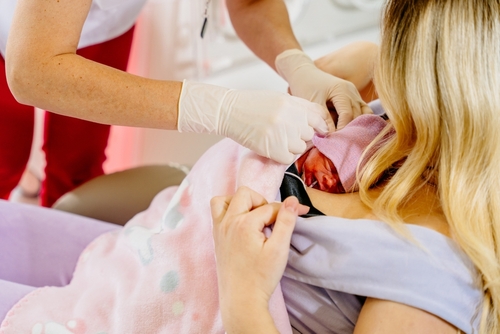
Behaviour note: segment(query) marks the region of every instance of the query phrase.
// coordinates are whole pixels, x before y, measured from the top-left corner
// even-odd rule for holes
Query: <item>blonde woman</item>
[[[396,133],[389,139],[379,142],[380,148],[359,174],[360,192],[348,194],[330,194],[309,188],[307,192],[314,206],[330,217],[295,219],[302,210],[295,200],[288,200],[285,205],[265,205],[263,197],[248,189],[242,189],[233,197],[217,197],[212,202],[222,316],[228,332],[248,332],[271,333],[276,331],[267,309],[268,298],[280,280],[292,325],[296,332],[375,333],[472,333],[495,334],[500,332],[500,182],[498,176],[500,161],[500,144],[498,133],[500,126],[500,0],[391,0],[385,7],[382,29],[382,41],[375,69],[375,86],[391,123],[377,139],[392,131]],[[267,240],[256,229],[275,221],[274,233]],[[255,270],[256,262],[265,269]]]

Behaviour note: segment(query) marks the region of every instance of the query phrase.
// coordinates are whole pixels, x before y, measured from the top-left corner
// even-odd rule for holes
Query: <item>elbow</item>
[[[29,88],[30,84],[26,77],[26,75],[23,70],[17,67],[7,67],[6,65],[6,70],[7,82],[10,90],[16,101],[22,104],[29,104]]]
[[[23,96],[23,92],[26,90],[22,87],[26,86],[23,84],[22,75],[15,69],[9,68],[8,69],[6,65],[6,73],[7,83],[10,90],[16,101],[22,104],[25,104],[25,99],[27,99]]]
[[[33,105],[33,102],[35,94],[34,89],[37,85],[34,81],[33,61],[30,61],[21,57],[16,57],[7,55],[5,65],[7,83],[12,94],[18,103],[24,104]]]

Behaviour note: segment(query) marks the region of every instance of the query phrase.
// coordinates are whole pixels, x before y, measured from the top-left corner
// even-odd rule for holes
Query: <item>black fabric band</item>
[[[295,164],[292,164],[285,173],[282,183],[280,187],[280,193],[282,201],[288,197],[293,196],[297,197],[298,201],[302,204],[310,207],[309,212],[305,215],[300,216],[305,218],[310,217],[321,215],[326,215],[320,211],[313,206],[311,201],[306,191],[304,183],[301,180],[297,170]]]

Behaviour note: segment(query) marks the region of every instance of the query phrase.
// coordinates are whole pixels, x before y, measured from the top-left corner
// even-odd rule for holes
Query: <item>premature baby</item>
[[[306,186],[332,193],[340,193],[356,191],[358,189],[356,183],[356,167],[364,150],[380,132],[385,127],[386,123],[380,116],[374,115],[363,115],[356,118],[341,130],[330,134],[326,137],[314,136],[312,141],[315,146],[301,156],[295,163],[298,172]]]

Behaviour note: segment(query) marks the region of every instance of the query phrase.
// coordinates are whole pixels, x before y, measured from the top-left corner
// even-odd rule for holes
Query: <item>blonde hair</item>
[[[400,210],[430,178],[436,185],[436,192],[453,237],[472,260],[480,273],[485,298],[481,310],[480,333],[496,334],[500,332],[500,112],[500,0],[392,0],[387,3],[383,17],[381,50],[375,72],[375,84],[395,134],[383,143],[364,168],[360,180],[360,194],[364,202],[374,209],[377,214],[394,226],[403,221]],[[366,192],[389,168],[400,161],[400,167],[389,180],[378,198],[372,200]]]

